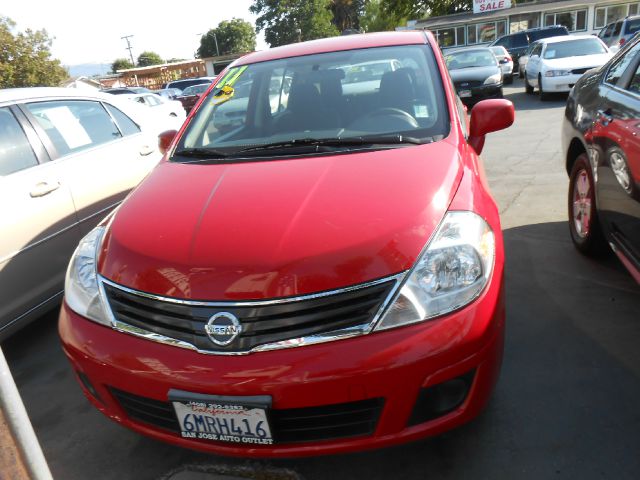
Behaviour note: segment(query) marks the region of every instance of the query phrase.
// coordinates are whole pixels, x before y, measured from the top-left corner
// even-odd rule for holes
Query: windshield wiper
[[[213,159],[226,158],[229,156],[228,154],[219,150],[214,149],[210,148],[185,148],[174,152],[174,157],[179,156],[198,159],[190,162],[181,162],[184,163],[196,163],[200,161],[204,161]]]
[[[391,135],[374,135],[370,136],[326,138],[322,139],[308,138],[295,139],[279,142],[270,143],[247,148],[234,152],[235,155],[240,154],[267,150],[308,146],[316,147],[325,146],[331,147],[352,146],[390,144],[419,144],[428,143],[433,140],[431,138],[422,140],[418,138],[399,134],[393,134]]]

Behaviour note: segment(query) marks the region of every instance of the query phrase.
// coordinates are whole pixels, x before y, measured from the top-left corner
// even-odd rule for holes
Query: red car
[[[230,455],[279,457],[337,453],[396,444],[444,432],[475,417],[487,402],[500,371],[505,321],[503,279],[504,249],[497,207],[489,192],[480,159],[485,133],[508,127],[514,120],[513,104],[506,100],[487,100],[476,104],[469,120],[452,87],[442,55],[430,32],[396,32],[331,38],[257,52],[237,60],[221,76],[180,131],[160,135],[166,157],[113,214],[82,240],[69,265],[59,327],[63,346],[87,398],[106,416],[142,434],[184,447]],[[237,95],[233,85],[245,85],[247,96]],[[354,68],[368,73],[359,79],[349,74]]]
[[[205,93],[211,84],[206,82],[205,84],[201,84],[190,86],[184,89],[181,94],[176,97],[176,100],[180,101],[186,112],[189,113],[199,100],[202,94]]]

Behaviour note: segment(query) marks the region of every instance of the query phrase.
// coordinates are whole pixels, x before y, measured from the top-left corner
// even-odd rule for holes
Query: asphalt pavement
[[[640,288],[613,255],[595,262],[575,252],[568,234],[566,196],[568,183],[560,141],[560,127],[566,96],[559,96],[546,102],[525,94],[521,80],[517,80],[505,90],[505,96],[516,105],[516,122],[512,128],[488,136],[483,157],[490,186],[500,208],[506,248],[507,335],[503,368],[494,396],[484,413],[471,423],[441,436],[392,448],[354,454],[285,460],[245,460],[202,454],[160,443],[128,430],[106,419],[85,400],[60,347],[56,329],[56,313],[47,315],[2,344],[54,477],[62,480],[110,479],[196,480],[203,479],[396,479],[638,479],[640,466]]]

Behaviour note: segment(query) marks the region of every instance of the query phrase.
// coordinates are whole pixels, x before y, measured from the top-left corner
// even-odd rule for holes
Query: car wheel
[[[524,78],[524,76],[523,69],[519,69],[518,75],[520,79]]]
[[[572,240],[576,248],[582,253],[589,256],[597,256],[607,251],[607,244],[600,226],[595,198],[595,186],[588,157],[583,153],[578,156],[571,170],[568,197],[568,205],[569,227]]]
[[[538,75],[538,82],[539,96],[541,101],[544,101],[548,99],[548,95],[543,89],[542,79],[541,75]]]
[[[524,73],[524,78],[525,92],[528,94],[532,94],[534,93],[534,89],[529,83],[527,78],[526,71]]]
[[[513,82],[513,75],[511,72],[509,75],[508,73],[506,77],[505,75],[504,83],[507,84],[512,84]]]

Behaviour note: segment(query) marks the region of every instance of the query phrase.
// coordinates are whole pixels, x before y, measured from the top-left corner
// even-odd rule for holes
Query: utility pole
[[[135,64],[132,53],[132,47],[130,43],[129,38],[133,37],[135,35],[127,35],[120,38],[126,40],[127,44],[126,48],[129,52],[130,57],[132,65],[135,67]],[[134,75],[136,86],[139,86],[137,75]]]
[[[127,46],[126,48],[129,52],[130,57],[132,65],[136,66],[135,65],[135,64],[132,53],[132,47],[130,43],[129,38],[133,37],[135,35],[127,35],[120,38],[126,40],[127,44]]]
[[[218,45],[216,33],[214,32],[213,34],[216,47],[216,51],[218,58],[220,55]]]

